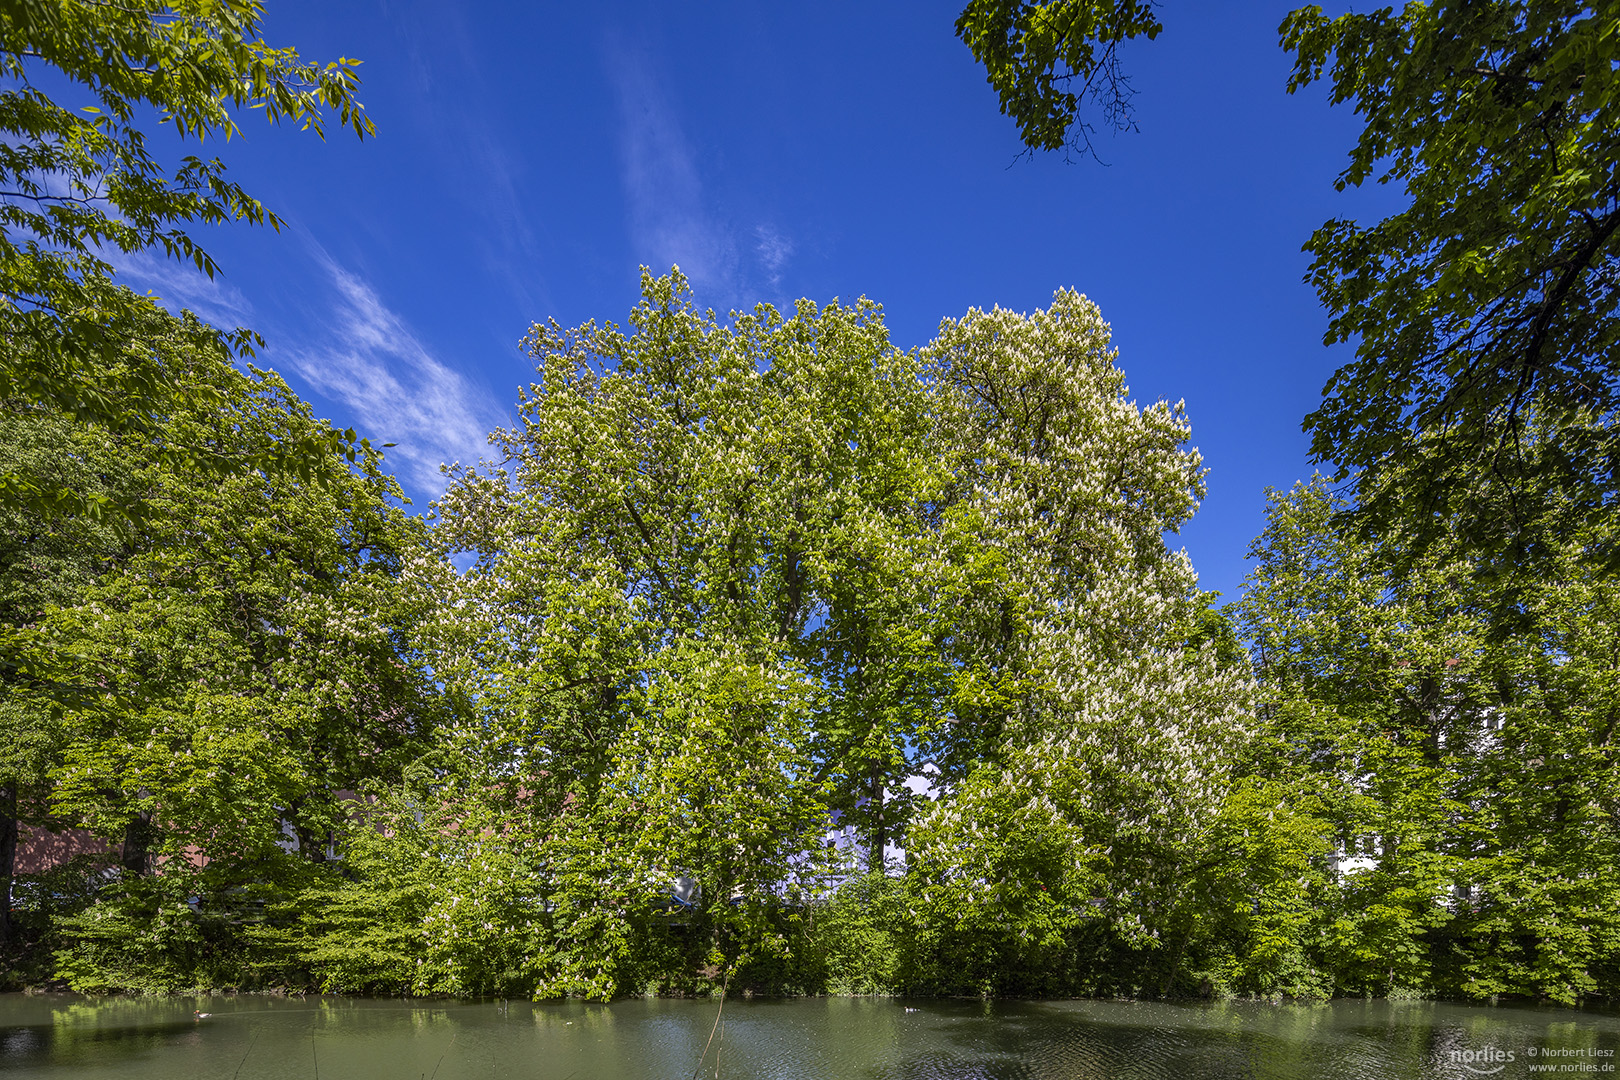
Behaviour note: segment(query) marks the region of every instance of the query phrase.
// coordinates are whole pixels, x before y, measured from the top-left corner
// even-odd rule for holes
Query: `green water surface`
[[[92,999],[69,995],[0,995],[0,1075],[21,1077],[198,1080],[518,1080],[689,1080],[693,1077],[883,1080],[1177,1078],[1309,1080],[1551,1076],[1600,1078],[1613,1075],[1620,1043],[1620,1018],[1613,1014],[1530,1007],[1475,1007],[1423,1002],[1342,1001],[1320,1006],[1103,1002],[952,1002],[833,998],[727,1002],[719,1014],[713,1001],[635,1000],[603,1005],[242,997],[182,999]],[[195,1021],[194,1008],[214,1014]]]

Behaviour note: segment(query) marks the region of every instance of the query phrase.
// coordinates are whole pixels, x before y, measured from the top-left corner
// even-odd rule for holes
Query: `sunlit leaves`
[[[422,528],[402,514],[398,489],[370,454],[356,471],[334,464],[326,484],[307,484],[285,473],[186,470],[159,444],[120,446],[116,465],[101,451],[110,480],[138,488],[151,511],[106,549],[74,588],[11,627],[6,644],[18,670],[7,687],[7,699],[38,699],[55,738],[43,771],[52,822],[86,828],[120,847],[126,873],[183,880],[202,906],[225,904],[245,890],[274,897],[315,878],[348,811],[344,794],[368,778],[394,773],[421,752],[436,706],[410,646],[410,628],[422,604],[406,570],[422,561]],[[279,380],[233,375],[230,407],[177,408],[163,419],[161,438],[223,455],[297,440],[321,427]],[[83,956],[72,962],[90,980]]]
[[[201,143],[234,135],[239,110],[256,107],[273,122],[288,121],[320,134],[329,115],[362,136],[372,125],[354,97],[356,61],[342,60],[324,66],[303,60],[293,49],[272,47],[259,36],[260,4],[239,0],[195,4],[28,1],[0,10],[0,197],[0,394],[103,425],[115,433],[147,437],[181,398],[219,407],[223,402],[212,380],[173,379],[152,302],[114,284],[109,254],[157,251],[213,276],[218,267],[188,231],[192,226],[237,221],[279,227],[279,220],[226,175],[221,160],[189,153],[167,162],[141,125],[148,109],[184,139]],[[302,475],[328,468],[334,450],[353,464],[364,452],[352,435],[321,426],[273,454],[249,449],[235,465],[204,454],[188,463],[220,468],[280,466],[289,460]],[[71,489],[31,487],[14,473],[0,477],[0,498],[40,511],[129,514],[131,508],[78,498]],[[250,355],[258,339],[250,330],[219,331],[191,321],[184,332],[195,340],[187,352]],[[41,88],[65,77],[67,100],[58,101]]]
[[[1121,71],[1118,51],[1122,42],[1139,36],[1154,39],[1162,30],[1150,0],[1054,0],[1036,4],[1025,0],[972,0],[956,19],[956,36],[969,46],[999,96],[1001,112],[1016,121],[1023,144],[1032,150],[1055,150],[1067,145],[1090,152],[1093,125],[1079,116],[1085,98],[1090,97],[1102,107],[1104,123],[1117,130],[1135,127],[1130,110],[1132,92],[1128,78]]]
[[[1461,530],[1472,545],[1523,559],[1612,499],[1616,370],[1620,179],[1616,176],[1620,41],[1611,12],[1577,0],[1471,3],[1444,1],[1327,18],[1317,6],[1294,11],[1282,24],[1283,44],[1297,56],[1290,90],[1327,78],[1334,103],[1352,104],[1366,124],[1338,184],[1399,183],[1409,199],[1404,210],[1375,224],[1329,221],[1305,245],[1314,258],[1309,277],[1332,318],[1326,340],[1353,343],[1357,354],[1329,382],[1324,403],[1308,420],[1317,459],[1369,477],[1359,511],[1373,528],[1405,527],[1418,542],[1443,539],[1436,529]]]
[[[948,550],[941,571],[958,591],[949,609],[951,654],[958,690],[949,724],[928,735],[941,766],[940,793],[915,828],[909,852],[953,918],[998,920],[1006,934],[1024,928],[1047,938],[1098,914],[1116,920],[1120,931],[1152,942],[1192,851],[1214,818],[1244,726],[1245,677],[1217,661],[1213,648],[1187,647],[1188,629],[1202,605],[1186,556],[1168,550],[1162,537],[1189,517],[1202,491],[1202,472],[1179,404],[1134,405],[1108,346],[1109,331],[1094,305],[1074,292],[1059,292],[1050,308],[1026,316],[997,309],[946,322],[927,351],[959,487],[951,518],[973,522],[973,540]],[[991,691],[967,697],[961,688]]]
[[[1323,922],[1297,939],[1346,988],[1375,992],[1443,992],[1478,997],[1515,993],[1572,1003],[1600,988],[1620,948],[1616,852],[1615,653],[1611,634],[1614,581],[1591,573],[1591,551],[1608,539],[1585,531],[1563,538],[1534,569],[1484,574],[1460,546],[1404,555],[1370,543],[1335,517],[1336,503],[1320,483],[1273,496],[1269,527],[1255,548],[1257,568],[1238,611],[1260,674],[1263,729],[1253,748],[1255,773],[1287,783],[1333,833],[1335,845],[1371,862],[1343,879],[1338,903],[1325,906]]]
[[[815,899],[824,887],[823,833],[853,825],[873,871],[893,846],[932,879],[998,881],[985,920],[1027,910],[1051,945],[1090,907],[1092,891],[1192,842],[1219,798],[1230,743],[1240,736],[1245,681],[1190,638],[1204,605],[1185,557],[1164,546],[1203,491],[1180,406],[1130,403],[1096,307],[1070,291],[1030,317],[998,310],[948,322],[921,354],[892,349],[875,306],[799,303],[790,315],[762,306],[727,323],[693,309],[681,277],[648,278],[628,326],[536,327],[529,339],[540,377],[523,397],[521,426],[498,434],[506,469],[462,472],[439,507],[441,540],[476,552],[477,564],[446,592],[435,669],[468,708],[461,745],[519,818],[548,837],[536,850],[558,916],[545,992],[597,992],[632,973],[650,941],[646,922],[678,873],[703,883],[699,918],[728,964],[786,949],[774,915],[784,898]],[[976,836],[1031,869],[1005,887]]]

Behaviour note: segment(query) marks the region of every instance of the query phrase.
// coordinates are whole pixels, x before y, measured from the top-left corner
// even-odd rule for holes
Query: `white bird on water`
[[[200,1021],[212,1017],[214,1013],[203,1012],[194,1010],[194,1017],[196,1021]]]

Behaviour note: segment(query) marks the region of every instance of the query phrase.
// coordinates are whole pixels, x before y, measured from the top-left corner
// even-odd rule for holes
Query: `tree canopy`
[[[1377,223],[1329,220],[1304,245],[1313,258],[1307,277],[1330,314],[1327,343],[1353,343],[1355,354],[1324,387],[1324,403],[1306,419],[1314,459],[1369,482],[1355,508],[1371,529],[1400,526],[1426,542],[1439,524],[1462,530],[1484,549],[1526,556],[1613,502],[1615,496],[1616,320],[1620,179],[1615,175],[1620,31],[1608,8],[1576,0],[1437,0],[1330,18],[1315,4],[1290,12],[1279,27],[1283,47],[1295,55],[1290,93],[1327,79],[1333,104],[1351,104],[1365,125],[1336,184],[1400,183],[1408,196],[1407,208]],[[1151,6],[1128,2],[984,0],[964,8],[957,25],[1031,150],[1088,144],[1091,127],[1079,112],[1082,94],[1057,89],[1071,83],[1103,98],[1105,119],[1120,116],[1119,43],[1162,29]]]
[[[1582,514],[1611,503],[1615,493],[1616,352],[1620,210],[1620,74],[1620,25],[1604,6],[1556,0],[1496,3],[1441,2],[1327,19],[1317,7],[1298,10],[1282,24],[1283,44],[1297,55],[1290,90],[1328,77],[1334,103],[1351,102],[1367,123],[1338,184],[1402,183],[1410,200],[1406,210],[1369,226],[1332,220],[1310,237],[1311,279],[1331,316],[1327,341],[1355,342],[1356,358],[1333,375],[1323,405],[1307,419],[1315,458],[1370,477],[1361,509],[1382,522],[1404,516],[1429,540],[1440,521],[1492,549],[1532,534],[1579,527]],[[1376,475],[1387,469],[1406,479],[1396,484]]]
[[[1260,738],[1252,744],[1250,770],[1288,785],[1295,805],[1308,806],[1345,860],[1356,860],[1298,939],[1343,989],[1375,994],[1404,992],[1475,998],[1509,994],[1573,1003],[1609,984],[1620,949],[1617,802],[1613,578],[1589,573],[1590,534],[1575,531],[1518,582],[1475,571],[1478,554],[1456,540],[1396,559],[1342,518],[1343,505],[1321,480],[1272,497],[1267,529],[1254,546],[1256,567],[1236,613],[1260,678]]]
[[[139,496],[150,512],[114,531],[85,517],[11,510],[0,583],[6,663],[0,671],[0,826],[19,819],[37,829],[80,828],[107,842],[116,876],[89,907],[55,926],[66,942],[57,969],[82,986],[151,986],[176,977],[240,980],[242,923],[253,923],[264,902],[319,881],[349,796],[369,778],[398,774],[425,751],[438,703],[408,642],[421,606],[407,587],[412,565],[424,556],[421,521],[406,516],[373,451],[353,469],[333,462],[321,484],[291,474],[182,468],[162,448],[165,439],[234,458],[237,447],[298,440],[320,425],[278,380],[238,375],[226,411],[206,402],[170,410],[152,442],[33,408],[11,411],[0,451],[14,465],[69,474],[83,486]]]
[[[897,350],[871,302],[762,306],[722,322],[674,274],[647,277],[627,324],[536,325],[526,341],[538,368],[495,462],[456,471],[429,524],[405,516],[374,454],[320,484],[277,470],[219,476],[173,460],[161,439],[217,450],[298,437],[316,422],[277,380],[237,374],[226,414],[206,404],[166,413],[155,444],[26,405],[0,415],[0,449],[17,471],[150,502],[134,529],[12,506],[0,520],[0,610],[8,651],[0,675],[0,825],[89,829],[109,850],[20,883],[22,936],[38,970],[85,990],[287,985],[356,992],[606,998],[629,992],[750,989],[996,994],[1522,995],[1573,1003],[1620,990],[1612,578],[1587,572],[1603,526],[1565,533],[1533,568],[1394,530],[1368,538],[1321,483],[1275,496],[1242,602],[1217,610],[1172,537],[1203,497],[1203,469],[1180,404],[1132,402],[1099,310],[1069,290],[1035,313],[969,310],[920,350]]]
[[[172,158],[161,144],[168,132],[199,145],[238,134],[237,115],[257,109],[272,123],[287,121],[322,135],[329,114],[362,137],[374,131],[355,95],[357,61],[343,59],[324,65],[304,60],[291,48],[270,46],[258,33],[263,7],[252,0],[215,0],[180,5],[152,0],[113,4],[82,0],[16,0],[0,5],[0,223],[0,394],[104,425],[113,432],[152,432],[156,421],[179,402],[225,404],[221,389],[210,379],[177,380],[151,334],[154,304],[115,283],[109,253],[155,250],[213,276],[218,268],[187,227],[237,221],[280,227],[279,219],[227,176],[223,160],[186,152]],[[309,431],[296,446],[250,451],[252,463],[308,469],[355,438],[328,428]],[[10,472],[1,478],[5,498],[41,508],[103,509],[81,506],[72,489],[30,487]],[[258,338],[246,329],[224,332],[192,323],[190,332],[212,338],[221,355],[249,355]],[[194,456],[226,472],[244,462]],[[154,113],[160,130],[147,130]]]
[[[956,34],[971,50],[999,95],[1001,111],[1018,125],[1021,141],[1031,150],[1056,150],[1068,146],[1094,155],[1094,125],[1080,114],[1087,97],[1101,105],[1104,124],[1116,130],[1134,129],[1130,108],[1132,89],[1118,53],[1122,42],[1138,37],[1155,38],[1162,30],[1151,0],[1052,0],[1046,4],[1003,0],[972,0],[955,21]]]
[[[259,40],[254,3],[111,6],[1,4],[0,168],[14,188],[0,202],[0,476],[0,950],[81,991],[290,986],[361,992],[591,998],[728,989],[974,994],[1523,996],[1569,1003],[1620,993],[1619,623],[1610,486],[1614,18],[1578,5],[1443,2],[1332,20],[1303,8],[1283,23],[1298,89],[1324,77],[1368,122],[1341,184],[1404,182],[1412,206],[1376,226],[1331,222],[1309,244],[1335,338],[1358,345],[1312,422],[1317,452],[1356,480],[1352,502],[1318,481],[1273,494],[1242,601],[1220,609],[1172,540],[1204,498],[1204,468],[1180,403],[1133,401],[1101,311],[1072,289],[1034,313],[971,309],[919,349],[899,350],[870,300],[702,312],[680,272],[643,278],[627,323],[535,324],[524,343],[537,368],[491,461],[456,469],[428,518],[410,517],[377,452],[320,422],[277,376],[234,366],[250,344],[114,286],[107,251],[155,249],[214,270],[185,228],[228,220],[276,223],[211,160],[159,166],[135,119],[154,108],[185,138],[230,137],[242,107],[319,130],[326,114],[365,135],[350,61],[320,68]],[[1091,137],[1079,109],[1100,92],[1109,123],[1129,123],[1118,46],[1161,29],[1152,3],[973,1],[958,23],[1033,149]],[[103,846],[40,875],[14,873],[18,830],[81,830]],[[46,67],[100,101],[81,117],[33,89]]]
[[[695,967],[805,974],[803,924],[850,874],[893,875],[898,849],[938,919],[959,927],[935,962],[954,986],[1016,985],[1026,937],[1071,934],[1090,894],[1156,872],[1155,902],[1165,902],[1222,794],[1241,724],[1245,677],[1193,636],[1203,602],[1185,558],[1164,545],[1202,495],[1202,473],[1178,406],[1131,404],[1095,305],[1069,291],[1029,317],[999,310],[947,321],[923,352],[893,349],[876,305],[800,302],[789,315],[764,305],[725,324],[693,308],[684,278],[648,278],[629,325],[537,326],[529,339],[541,378],[522,396],[520,426],[497,434],[508,466],[462,471],[438,508],[439,543],[475,553],[475,566],[434,589],[443,601],[427,652],[459,714],[449,738],[457,765],[427,786],[489,829],[455,842],[454,863],[517,873],[545,903],[504,977],[534,993],[603,996],[650,978],[678,989]],[[425,940],[419,969],[378,957],[343,974],[353,987],[390,970],[420,991],[477,984],[482,946],[462,958]],[[392,874],[380,859],[381,880],[361,881],[331,909],[379,911]],[[457,925],[458,877],[421,881],[428,910]],[[668,923],[671,883],[687,875],[702,888],[679,933]],[[1159,929],[1125,905],[1087,914],[1149,940]],[[1007,958],[1011,975],[958,961],[962,944]],[[1111,824],[1115,809],[1156,806],[1127,828]],[[1050,831],[1026,851],[1000,842]],[[448,843],[403,827],[430,851]]]

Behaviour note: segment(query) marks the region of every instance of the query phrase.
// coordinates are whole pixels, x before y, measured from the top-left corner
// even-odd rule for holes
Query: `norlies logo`
[[[1502,1071],[1506,1064],[1513,1062],[1516,1058],[1515,1052],[1502,1050],[1495,1047],[1484,1047],[1479,1049],[1453,1050],[1449,1052],[1449,1060],[1478,1075],[1491,1075]]]

